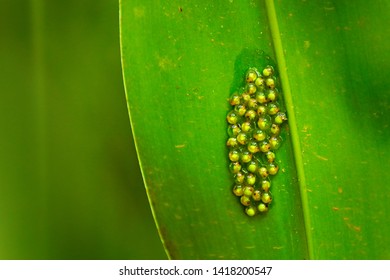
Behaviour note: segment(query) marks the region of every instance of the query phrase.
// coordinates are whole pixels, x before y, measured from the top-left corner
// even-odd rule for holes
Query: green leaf
[[[359,1],[352,7],[341,1],[334,2],[266,1],[227,1],[215,3],[208,1],[178,1],[151,3],[121,0],[121,29],[122,61],[129,111],[138,154],[149,198],[162,240],[169,256],[176,259],[299,259],[388,258],[389,230],[386,220],[388,192],[388,176],[386,171],[389,161],[387,116],[389,101],[387,77],[389,56],[389,42],[384,29],[373,27],[384,26],[388,10],[383,1],[367,10],[367,2]],[[226,115],[229,110],[228,97],[238,86],[247,67],[266,63],[260,49],[274,59],[279,69],[289,121],[283,136],[285,140],[277,155],[282,171],[272,181],[273,202],[269,213],[250,218],[246,216],[241,205],[231,191],[233,183],[228,168]]]
[[[275,4],[274,24],[278,22],[280,30],[281,45],[274,45],[279,48],[278,61],[284,56],[285,74],[282,81],[290,84],[291,104],[296,120],[295,131],[291,130],[296,146],[300,146],[301,154],[295,154],[303,182],[301,188],[304,206],[308,239],[311,257],[317,259],[389,259],[390,229],[387,216],[390,210],[387,202],[390,197],[388,190],[390,179],[387,169],[390,163],[388,116],[390,112],[390,84],[386,81],[389,74],[390,50],[390,39],[384,26],[389,16],[389,1],[378,1],[372,6],[363,1],[354,1],[353,5],[346,1],[326,1],[322,3],[313,2],[283,1]]]

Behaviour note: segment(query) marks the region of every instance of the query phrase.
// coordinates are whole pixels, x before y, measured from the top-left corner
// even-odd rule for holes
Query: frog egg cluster
[[[276,150],[280,147],[282,140],[280,134],[283,123],[287,120],[286,113],[281,111],[278,99],[280,93],[276,87],[276,79],[274,75],[274,70],[272,66],[266,66],[261,72],[254,68],[249,68],[246,73],[245,77],[244,86],[232,94],[229,101],[233,108],[227,115],[228,129],[228,135],[227,146],[229,150],[230,171],[233,175],[234,181],[233,194],[240,198],[241,204],[245,206],[245,213],[249,216],[253,216],[259,213],[268,211],[268,207],[272,201],[272,196],[270,191],[271,183],[271,177],[277,174],[279,170],[279,166],[276,162]]]

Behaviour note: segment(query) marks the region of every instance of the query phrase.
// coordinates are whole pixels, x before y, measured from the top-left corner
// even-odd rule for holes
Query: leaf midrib
[[[272,39],[282,85],[285,103],[288,114],[288,119],[289,125],[295,164],[297,172],[299,188],[300,192],[306,237],[306,241],[307,245],[309,258],[313,260],[313,241],[311,231],[311,221],[309,213],[309,208],[306,187],[306,179],[305,175],[299,136],[297,122],[295,117],[295,113],[290,85],[288,77],[287,68],[282,45],[275,8],[273,0],[265,0],[267,14],[271,32],[271,37]]]

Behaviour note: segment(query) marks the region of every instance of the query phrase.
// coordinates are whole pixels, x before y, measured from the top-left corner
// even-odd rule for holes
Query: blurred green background
[[[118,5],[118,0],[69,0],[65,1],[41,0],[0,0],[0,64],[1,117],[0,158],[0,259],[166,259],[151,213],[144,188],[133,143],[124,94],[120,61]]]

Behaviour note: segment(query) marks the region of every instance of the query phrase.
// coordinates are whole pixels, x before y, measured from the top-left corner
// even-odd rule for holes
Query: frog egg
[[[249,68],[247,71],[245,77],[246,75],[246,82],[248,83],[252,83],[258,78],[259,74],[256,68]]]
[[[262,212],[266,212],[268,211],[268,207],[267,205],[263,203],[259,203],[258,207],[257,208],[259,212],[264,213]]]
[[[268,101],[267,97],[265,93],[261,91],[260,91],[256,93],[256,101],[260,104],[264,104],[268,102]]]
[[[246,92],[251,95],[254,95],[252,94],[256,93],[257,89],[255,85],[252,83],[248,83],[246,86]]]
[[[251,122],[247,121],[245,123],[244,121],[241,125],[241,128],[242,132],[247,133],[253,130],[254,126]]]
[[[243,183],[245,179],[245,174],[244,176],[243,172],[239,171],[241,172],[236,172],[238,173],[234,174],[234,179],[235,183],[240,184],[242,184]]]
[[[285,113],[283,112],[279,112],[275,115],[274,119],[274,123],[278,124],[282,124],[283,122],[287,120],[287,117]]]
[[[280,134],[280,126],[274,123],[274,124],[271,125],[270,131],[272,135],[276,136]]]
[[[260,201],[261,199],[261,191],[259,190],[255,190],[252,195],[252,199],[255,201]]]
[[[248,151],[254,154],[258,152],[259,152],[259,150],[258,143],[254,140],[250,140],[247,147]]]
[[[246,134],[242,132],[241,132],[237,135],[236,139],[237,138],[238,143],[242,145],[246,145],[248,141],[248,137],[247,134]]]
[[[265,82],[266,86],[271,89],[274,89],[275,87],[275,79],[271,77],[270,77],[266,79]]]
[[[260,186],[261,184],[261,189],[266,192],[268,192],[271,186],[271,182],[268,180],[262,180]]]
[[[253,133],[253,138],[257,141],[262,141],[266,139],[267,137],[267,133],[260,129],[255,129]]]
[[[239,116],[244,116],[247,110],[246,106],[242,104],[237,104],[239,105],[235,105],[234,110],[237,114]]]
[[[267,151],[265,155],[268,162],[270,163],[274,162],[274,161],[276,157],[275,153],[271,151]]]
[[[265,153],[269,151],[271,148],[270,144],[266,141],[264,141],[260,143],[259,147],[261,152]]]
[[[272,163],[270,163],[267,168],[269,174],[272,175],[276,175],[279,169],[279,168],[276,164]]]
[[[257,124],[259,129],[264,130],[262,131],[268,130],[271,126],[271,118],[268,116],[267,115],[259,117]]]
[[[242,97],[242,103],[246,104],[249,100],[250,99],[252,98],[250,94],[246,92],[244,93],[243,93],[241,97]]]
[[[245,212],[248,216],[252,217],[256,215],[257,211],[256,207],[252,206],[254,205],[249,205],[249,206],[245,208]]]
[[[244,195],[240,197],[240,203],[245,206],[249,206],[251,203],[251,199],[247,196]]]
[[[255,111],[253,110],[248,110],[245,115],[246,118],[250,121],[254,121],[257,117],[257,115]]]
[[[277,136],[272,136],[269,140],[270,149],[273,150],[277,150],[280,146],[282,142],[282,141],[281,137]]]
[[[256,181],[256,176],[254,174],[250,173],[246,176],[246,183],[249,185],[254,185]]]
[[[272,199],[272,197],[270,193],[269,192],[265,192],[263,193],[262,193],[261,197],[261,201],[266,204],[267,204],[271,203]]]
[[[228,123],[232,124],[236,124],[239,120],[240,119],[238,114],[234,111],[232,111],[228,113],[227,118]]]
[[[234,93],[230,96],[229,101],[232,106],[237,105],[241,103],[241,96],[236,92]]]
[[[229,124],[228,130],[228,134],[230,137],[234,137],[238,135],[241,131],[241,128],[236,124],[231,124],[230,126]]]
[[[231,172],[232,173],[234,174],[238,173],[241,169],[241,164],[238,162],[232,162],[231,164],[230,162],[229,168]]]
[[[270,115],[274,115],[280,111],[279,104],[278,106],[277,102],[272,102],[270,103],[269,103],[267,107],[268,111],[269,116]]]
[[[258,175],[262,177],[263,178],[267,178],[268,176],[268,171],[266,167],[265,166],[261,166],[263,167],[258,168]]]
[[[257,114],[260,116],[262,116],[266,114],[267,112],[267,107],[263,105],[259,106],[258,106],[257,110]]]
[[[257,171],[258,165],[257,161],[255,160],[250,160],[252,161],[248,162],[247,167],[246,167],[249,172],[254,173]]]
[[[266,92],[266,97],[268,101],[272,101],[271,102],[276,100],[278,96],[278,93],[276,89],[271,89]]]
[[[258,106],[257,100],[254,98],[252,98],[248,100],[247,105],[248,108],[253,110],[257,110]]]
[[[233,193],[237,196],[243,196],[244,193],[242,185],[235,185],[233,188]]]
[[[232,137],[228,139],[226,145],[228,145],[226,146],[230,148],[234,148],[238,147],[238,142],[236,138]]]
[[[254,191],[254,187],[250,185],[246,185],[243,189],[243,195],[249,197],[251,197]]]
[[[268,65],[269,66],[267,66],[263,69],[262,73],[264,77],[269,77],[273,75],[274,74],[274,70],[273,67]]]
[[[229,157],[230,161],[235,162],[239,161],[240,157],[240,152],[237,150],[231,150],[229,153]]]
[[[264,88],[265,81],[264,81],[263,77],[258,77],[255,81],[256,88],[257,86],[260,90],[260,88]]]
[[[251,153],[248,151],[244,151],[241,153],[241,157],[240,159],[242,163],[247,163],[251,161],[252,159],[252,153]]]

